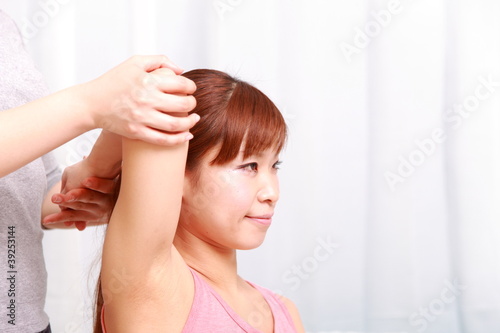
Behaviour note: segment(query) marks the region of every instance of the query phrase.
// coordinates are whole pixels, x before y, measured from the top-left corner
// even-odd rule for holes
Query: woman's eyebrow
[[[256,158],[260,158],[264,156],[264,152],[256,152],[251,155],[246,157],[247,158],[255,157]],[[278,153],[277,153],[271,158],[274,159],[279,159],[280,154]],[[243,158],[245,151],[245,150],[240,150],[239,153]]]

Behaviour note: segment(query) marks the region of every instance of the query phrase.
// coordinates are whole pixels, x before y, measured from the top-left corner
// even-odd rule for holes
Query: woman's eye
[[[245,170],[252,171],[257,171],[258,169],[258,164],[254,162],[253,163],[249,163],[242,166],[240,168]]]
[[[277,170],[281,169],[280,168],[281,163],[282,165],[282,161],[276,161],[278,162],[274,163],[273,168]]]

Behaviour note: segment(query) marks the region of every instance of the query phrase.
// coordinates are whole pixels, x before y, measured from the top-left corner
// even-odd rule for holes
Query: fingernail
[[[194,136],[190,133],[186,135],[185,140],[187,141],[191,140]]]
[[[58,196],[56,196],[52,198],[52,202],[55,203],[61,203],[62,201],[62,199]]]
[[[195,120],[195,124],[196,123],[202,118],[197,114],[194,114],[195,118],[194,116]]]

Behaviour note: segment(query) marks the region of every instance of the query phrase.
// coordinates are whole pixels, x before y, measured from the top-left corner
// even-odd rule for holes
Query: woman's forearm
[[[169,250],[172,244],[179,217],[183,190],[185,167],[188,143],[181,144],[171,147],[164,147],[123,138],[123,158],[121,186],[119,197],[111,218],[107,237],[113,233],[134,235],[137,244],[127,244],[128,248],[136,247],[137,253],[144,252],[140,255],[143,259],[156,257],[157,245]],[[112,226],[115,220],[117,225]],[[148,246],[144,246],[147,242]]]
[[[91,152],[85,161],[90,173],[95,177],[113,179],[118,175],[121,169],[122,155],[122,136],[110,132],[104,129],[95,143]]]

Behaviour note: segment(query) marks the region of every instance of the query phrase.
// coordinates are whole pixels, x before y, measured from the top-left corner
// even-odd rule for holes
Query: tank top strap
[[[295,326],[292,319],[287,307],[280,298],[281,297],[268,289],[255,284],[251,282],[247,281],[247,282],[261,293],[270,307],[274,318],[274,332],[276,333],[280,332],[287,333],[295,333],[296,331]]]
[[[253,327],[239,316],[224,300],[206,281],[202,279],[198,272],[194,269],[190,268],[194,280],[195,292],[193,303],[188,319],[184,328],[183,333],[193,333],[202,331],[202,329],[207,332],[263,333]]]
[[[104,316],[105,306],[103,305],[101,309],[101,312],[100,317],[102,329],[103,333],[106,333],[105,323]]]

